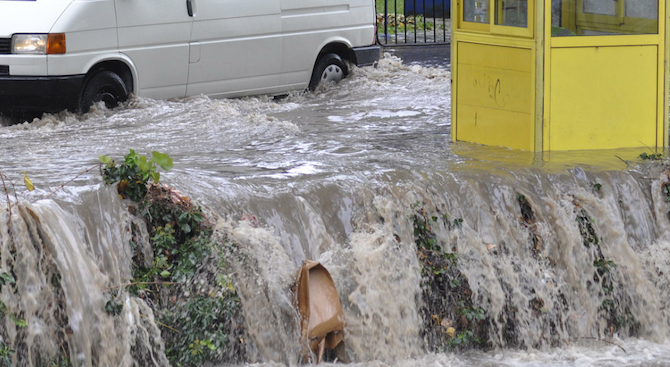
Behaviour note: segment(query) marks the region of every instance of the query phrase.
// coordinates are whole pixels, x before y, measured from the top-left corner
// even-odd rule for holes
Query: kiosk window
[[[467,22],[486,23],[488,24],[489,22],[488,10],[489,4],[488,0],[464,0],[463,16],[463,20]]]
[[[583,12],[586,13],[608,15],[614,16],[617,14],[616,9],[616,0],[583,0]]]
[[[566,36],[613,35],[656,34],[658,30],[658,0],[552,0],[552,36]]]
[[[657,0],[637,0],[635,1],[629,1],[625,2],[625,13],[627,17],[640,18],[657,20],[658,16],[658,4]]]
[[[495,24],[500,25],[526,28],[528,25],[528,0],[496,0],[495,5],[496,15]]]

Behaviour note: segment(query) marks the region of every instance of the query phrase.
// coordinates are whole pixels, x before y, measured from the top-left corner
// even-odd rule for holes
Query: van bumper
[[[72,75],[70,76],[0,76],[0,113],[8,114],[12,112],[32,111],[37,112],[56,112],[68,109],[75,112],[78,107],[78,102],[85,75]]]
[[[352,48],[355,58],[355,62],[357,66],[368,66],[379,60],[381,52],[381,47],[376,45],[371,46]]]

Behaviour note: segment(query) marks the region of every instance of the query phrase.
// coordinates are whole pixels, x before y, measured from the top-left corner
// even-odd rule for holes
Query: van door
[[[282,90],[280,77],[282,50],[280,10],[279,0],[193,0],[195,14],[192,39],[193,49],[200,52],[193,52],[189,68],[188,95],[204,94],[222,97],[230,97],[253,94],[266,93]]]
[[[188,77],[189,47],[193,21],[193,17],[189,15],[189,4],[191,0],[115,0],[119,46],[120,52],[127,54],[133,61],[137,69],[139,82],[138,91],[141,96],[165,99],[185,96]]]

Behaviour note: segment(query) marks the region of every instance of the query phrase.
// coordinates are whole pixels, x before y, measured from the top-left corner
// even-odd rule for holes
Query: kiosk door
[[[459,10],[459,20],[455,43],[456,97],[454,139],[493,145],[501,145],[517,149],[534,150],[534,116],[535,96],[533,92],[535,71],[534,10],[535,0],[465,0],[458,2]],[[465,33],[473,31],[480,33]]]
[[[665,13],[659,4],[666,4],[658,0],[553,0],[552,5],[552,33],[549,53],[545,87],[545,121],[544,150],[609,149],[631,147],[664,147],[663,116],[664,76],[664,37],[659,32],[659,13]]]

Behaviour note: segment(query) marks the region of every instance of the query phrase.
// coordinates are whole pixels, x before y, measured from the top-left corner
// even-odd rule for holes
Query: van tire
[[[90,109],[91,105],[96,102],[103,101],[108,109],[114,108],[128,99],[129,93],[125,84],[118,74],[107,70],[98,72],[92,76],[86,84],[82,92],[79,108],[81,113],[87,113]]]
[[[309,90],[315,91],[320,84],[324,82],[333,82],[337,83],[343,79],[348,75],[348,69],[345,63],[340,56],[334,53],[329,53],[318,59],[313,72],[309,85]]]

